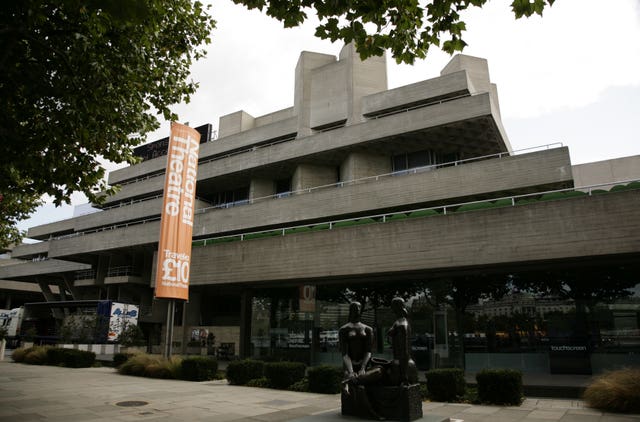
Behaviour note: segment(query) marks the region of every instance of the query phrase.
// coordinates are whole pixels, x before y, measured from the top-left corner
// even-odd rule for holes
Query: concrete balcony
[[[329,187],[278,199],[265,199],[252,204],[225,209],[213,209],[196,215],[193,233],[195,237],[207,236],[236,231],[246,232],[265,227],[301,224],[306,221],[326,220],[342,216],[374,214],[382,211],[436,203],[444,203],[463,198],[494,197],[502,193],[537,191],[572,187],[571,165],[567,148],[557,148],[527,154],[490,159],[431,170],[418,171],[412,174],[375,178],[341,187]],[[49,257],[68,257],[84,253],[95,253],[117,249],[152,245],[159,240],[159,220],[120,226],[116,229],[89,233],[50,241]]]
[[[549,263],[565,260],[603,260],[623,256],[637,256],[640,239],[640,190],[636,190],[493,209],[480,210],[328,230],[193,248],[192,256],[191,285],[202,285],[275,281],[287,283],[333,279],[343,280],[358,279],[362,280],[412,278],[423,279],[433,272],[461,271],[467,268],[515,268],[533,263]]]
[[[296,132],[297,118],[295,117],[264,125],[236,134],[222,138],[206,143],[201,144],[199,156],[201,160],[205,160],[209,157],[219,155],[223,155],[239,149],[248,148],[252,145],[258,143],[284,136]],[[136,165],[113,171],[109,175],[109,185],[117,184],[123,181],[145,177],[143,176],[166,170],[166,156],[142,162]]]
[[[47,256],[49,246],[48,242],[44,241],[45,242],[29,243],[30,244],[25,243],[15,246],[11,252],[12,258],[29,259],[40,256]]]
[[[399,209],[426,204],[450,202],[455,198],[466,198],[481,197],[502,192],[517,192],[522,193],[533,190],[558,189],[572,186],[571,164],[567,147],[525,154],[491,159],[431,170],[426,169],[403,175],[374,178],[341,187],[329,187],[278,199],[268,199],[229,209],[215,209],[196,215],[194,236],[249,230],[253,227],[278,226],[332,218],[345,215],[374,214],[381,210]]]
[[[30,281],[36,282],[35,278],[39,276],[63,275],[65,273],[73,273],[76,271],[90,269],[90,265],[86,264],[52,259],[36,261],[26,261],[13,265],[0,266],[0,279]]]
[[[460,71],[454,73],[389,90],[363,97],[362,102],[362,112],[365,117],[375,116],[397,110],[448,98],[454,98],[458,96],[470,95],[473,89],[470,82],[466,71]]]
[[[149,221],[149,222],[126,225],[116,229],[92,232],[71,237],[50,240],[49,255],[52,258],[68,257],[71,259],[83,255],[107,251],[123,248],[128,248],[138,246],[151,245],[158,242],[160,222],[159,220]]]

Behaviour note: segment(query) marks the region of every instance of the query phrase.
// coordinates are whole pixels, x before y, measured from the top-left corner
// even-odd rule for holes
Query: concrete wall
[[[390,173],[392,170],[391,161],[391,157],[384,155],[380,155],[371,153],[359,152],[349,153],[347,158],[343,162],[340,168],[340,181],[348,181],[373,176]]]
[[[471,92],[473,94],[490,91],[490,81],[488,63],[486,59],[460,54],[456,54],[441,71],[442,76],[453,73],[462,71],[466,71],[472,87]]]
[[[456,93],[459,95],[470,94],[471,87],[466,70],[462,70],[451,74],[449,74],[404,86],[390,90],[369,95],[362,99],[362,112],[364,115],[373,114],[402,107],[418,103],[428,102],[429,99],[439,98]]]
[[[302,223],[309,220],[328,219],[338,216],[359,213],[375,214],[376,210],[396,208],[409,205],[444,201],[469,196],[522,190],[538,186],[566,186],[572,183],[571,167],[567,148],[558,148],[533,153],[476,162],[403,176],[388,177],[366,183],[360,183],[337,188],[328,188],[276,200],[270,199],[227,209],[213,209],[195,216],[194,237],[239,230],[250,231],[255,228],[276,225]],[[58,257],[95,251],[106,251],[111,249],[150,244],[158,241],[159,221],[155,221],[71,238],[50,241],[49,257]],[[299,167],[298,175],[294,179],[294,188],[302,188],[335,182],[336,173],[334,168],[307,165]]]
[[[252,179],[250,184],[249,197],[250,200],[258,198],[262,198],[272,196],[275,192],[274,181],[270,179]]]
[[[53,259],[32,262],[28,261],[13,265],[0,266],[0,279],[16,279],[33,276],[43,275],[58,274],[83,270],[91,269],[91,265]]]
[[[25,243],[15,246],[11,252],[12,258],[29,258],[37,256],[41,254],[47,254],[49,247],[48,242],[39,242],[37,243]]]
[[[633,156],[582,164],[574,165],[572,169],[574,176],[576,187],[612,183],[597,189],[609,189],[618,182],[629,180],[640,180],[640,155]]]
[[[219,120],[219,125],[218,134],[219,138],[222,138],[242,132],[253,128],[255,119],[254,117],[242,110],[220,117]]]
[[[308,164],[301,164],[296,169],[292,177],[292,191],[294,191],[337,183],[337,171],[335,167],[320,166]]]
[[[307,279],[345,278],[414,273],[419,275],[433,271],[579,258],[637,253],[640,242],[640,191],[626,191],[612,194],[535,203],[520,206],[476,211],[343,228],[327,231],[304,233],[280,237],[194,248],[191,285],[275,281],[299,281]]]

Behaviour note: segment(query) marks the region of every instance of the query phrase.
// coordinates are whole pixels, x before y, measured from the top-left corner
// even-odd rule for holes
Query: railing
[[[272,142],[267,142],[263,144],[256,145],[224,154],[214,156],[210,158],[199,160],[199,165],[200,165],[231,157],[237,155],[258,150],[264,148],[273,146],[278,144],[295,140],[297,135],[290,136],[279,139]],[[126,180],[116,184],[122,186],[134,183],[165,175],[165,171],[162,170],[156,173],[132,179]]]
[[[75,279],[76,281],[83,280],[91,280],[96,278],[96,271],[91,269],[89,270],[80,270],[75,272]]]
[[[405,170],[398,171],[344,181],[302,189],[287,192],[286,196],[290,196],[313,192],[318,190],[330,188],[341,187],[372,181],[377,181],[384,178],[411,174],[415,174],[440,168],[456,166],[472,162],[515,155],[554,148],[563,147],[561,142],[554,143],[522,149],[510,152],[502,152],[481,156],[447,162],[428,165]],[[242,204],[248,204],[271,199],[283,198],[283,194],[276,194],[250,199]],[[214,206],[195,210],[195,214],[204,213],[212,209],[223,208],[228,208],[224,206]]]
[[[455,166],[472,162],[485,160],[493,158],[498,158],[530,152],[562,147],[562,142],[548,144],[522,149],[510,152],[503,152],[460,160],[430,165],[411,169],[388,173],[345,181],[287,192],[286,195],[284,193],[227,203],[205,208],[196,209],[195,214],[205,213],[217,209],[229,208],[235,206],[246,205],[265,200],[284,198],[290,196],[308,193],[323,189],[348,186],[350,185],[375,181],[385,178],[419,173],[440,168]],[[160,220],[159,216],[131,222],[111,225],[99,228],[50,238],[52,240],[57,240],[69,238],[116,229],[147,223]],[[134,202],[143,202],[150,199],[139,199]],[[157,199],[156,196],[151,199]]]
[[[106,277],[131,276],[135,276],[139,275],[135,270],[133,266],[117,266],[115,267],[109,267],[107,271]]]
[[[376,119],[389,116],[407,112],[431,106],[436,105],[455,100],[468,97],[472,95],[468,93],[456,96],[444,98],[437,100],[432,101],[419,104],[409,107],[404,107],[400,108],[390,111],[379,114],[376,114],[376,112],[366,113],[368,114],[363,116],[368,119]]]
[[[614,185],[622,185],[632,183],[639,183],[639,186],[630,189],[640,189],[640,179],[625,180],[571,188],[536,192],[527,194],[498,197],[476,201],[463,202],[433,207],[409,209],[398,212],[368,215],[355,218],[323,221],[312,224],[282,227],[283,228],[256,231],[239,234],[206,238],[193,241],[194,244],[204,246],[208,244],[219,243],[238,240],[242,241],[273,236],[283,236],[309,230],[331,230],[343,226],[359,224],[384,223],[394,220],[396,216],[411,214],[415,213],[425,217],[431,215],[446,215],[453,212],[472,211],[474,205],[480,205],[486,203],[493,203],[493,207],[506,207],[521,204],[526,200],[536,200],[550,194],[565,193],[576,193],[576,195],[585,197],[594,196],[595,192],[603,187]],[[569,198],[557,198],[557,200]]]

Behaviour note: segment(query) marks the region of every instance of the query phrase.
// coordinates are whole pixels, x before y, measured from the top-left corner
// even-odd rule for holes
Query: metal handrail
[[[278,199],[333,187],[342,187],[370,181],[377,181],[382,178],[413,174],[439,168],[455,166],[475,161],[479,161],[494,158],[501,158],[505,156],[516,155],[526,151],[539,150],[546,150],[563,146],[561,142],[554,143],[531,147],[510,152],[503,152],[460,160],[420,167],[416,168],[355,179],[288,192],[285,197],[281,194],[277,194],[213,206],[194,210],[194,214],[198,214],[205,213],[211,210],[227,208],[237,206],[246,205],[265,200],[272,199]],[[126,223],[111,225],[81,232],[76,232],[62,236],[50,237],[50,239],[55,240],[77,237],[86,234],[96,233],[102,231],[131,226],[159,220],[159,216]],[[157,199],[160,195],[147,199],[148,198],[137,200],[131,203],[142,202],[153,199]]]
[[[207,246],[207,241],[229,238],[239,238],[242,242],[248,236],[279,231],[281,236],[285,236],[287,231],[290,230],[321,225],[328,225],[327,229],[332,230],[337,223],[356,221],[364,219],[380,220],[379,222],[384,223],[392,216],[396,215],[429,210],[437,211],[441,210],[442,215],[446,215],[448,210],[456,209],[464,205],[469,205],[489,202],[493,202],[506,199],[511,201],[511,206],[515,206],[520,199],[534,197],[538,197],[546,194],[564,192],[581,191],[587,188],[586,196],[591,196],[594,189],[612,185],[625,184],[640,181],[640,179],[629,179],[627,180],[617,181],[564,189],[544,191],[526,194],[492,198],[432,207],[411,209],[398,212],[369,215],[355,218],[332,220],[294,226],[288,226],[275,229],[263,230],[232,235],[210,237],[210,238],[193,240],[193,242],[204,242],[203,246]]]

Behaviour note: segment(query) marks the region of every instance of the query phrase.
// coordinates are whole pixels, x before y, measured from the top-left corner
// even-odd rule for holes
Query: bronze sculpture
[[[352,301],[349,310],[349,321],[339,329],[340,347],[343,359],[344,378],[341,398],[342,414],[380,420],[388,419],[395,420],[411,421],[422,417],[422,406],[415,364],[410,355],[410,339],[411,331],[403,298],[394,298],[391,306],[397,318],[386,334],[391,341],[393,352],[393,359],[389,361],[371,356],[374,337],[373,329],[361,321],[361,303]]]

